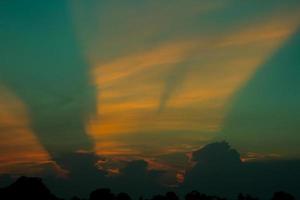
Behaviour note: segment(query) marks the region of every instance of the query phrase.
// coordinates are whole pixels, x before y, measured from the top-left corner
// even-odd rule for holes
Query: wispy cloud
[[[71,5],[75,27],[82,47],[91,66],[91,80],[97,89],[97,111],[86,123],[87,131],[95,142],[95,151],[99,154],[106,154],[110,156],[134,156],[143,154],[150,157],[173,151],[184,152],[193,147],[196,140],[199,146],[212,139],[222,126],[227,107],[233,94],[250,79],[252,75],[263,62],[268,59],[295,30],[299,24],[297,6],[293,7],[294,3],[283,5],[267,2],[254,2],[250,4],[237,1],[188,1],[163,2],[145,1],[136,4],[96,3],[86,4],[79,1],[73,1]],[[152,146],[152,150],[143,151],[148,144]],[[173,146],[165,140],[164,137],[173,142]],[[179,146],[182,142],[186,146]]]
[[[266,60],[295,29],[299,22],[293,13],[282,18],[272,16],[258,23],[253,23],[246,26],[237,27],[229,33],[214,34],[194,38],[177,40],[161,43],[157,47],[113,59],[109,61],[95,63],[92,73],[93,80],[98,89],[98,113],[87,125],[88,131],[98,144],[96,148],[99,153],[120,154],[131,151],[125,151],[118,140],[120,152],[116,152],[116,146],[113,147],[105,144],[115,144],[114,140],[124,134],[143,132],[155,133],[159,132],[180,130],[206,132],[217,132],[221,126],[227,103],[231,96],[242,84],[246,82],[259,65]],[[156,113],[159,109],[160,114]],[[135,148],[133,152],[137,153]]]

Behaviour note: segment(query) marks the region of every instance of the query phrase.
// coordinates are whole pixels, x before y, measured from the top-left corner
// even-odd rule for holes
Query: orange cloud
[[[98,89],[97,99],[97,113],[87,123],[87,131],[96,143],[95,151],[102,155],[141,155],[144,150],[132,147],[151,143],[158,152],[177,151],[186,152],[188,144],[196,140],[207,141],[214,137],[214,133],[219,131],[222,125],[225,112],[231,96],[244,84],[249,80],[258,67],[273,54],[295,30],[299,24],[299,15],[292,12],[280,16],[272,14],[258,22],[250,23],[245,26],[240,25],[227,32],[195,35],[188,37],[178,37],[159,42],[150,47],[141,42],[139,50],[135,51],[131,49],[118,55],[114,54],[104,58],[95,56],[101,46],[93,52],[90,61],[93,66],[91,70],[91,79]],[[180,131],[188,135],[192,132],[196,132],[200,134],[183,137],[175,137],[178,143],[184,138],[186,146],[166,147],[162,142],[152,141],[141,138],[123,141],[119,139],[128,136],[134,137],[140,133],[154,134],[159,133],[158,140],[167,132]],[[166,82],[180,77],[181,70],[174,76],[174,69],[179,67],[187,69],[181,82],[174,89],[167,99],[165,109],[160,113],[156,112],[160,105],[161,97],[166,87]],[[123,48],[123,42],[114,48]],[[122,35],[123,39],[127,37],[126,31]]]
[[[35,136],[30,126],[30,121],[28,113],[25,106],[21,100],[12,93],[6,88],[0,86],[0,133],[0,173],[33,173],[39,171],[39,165],[43,165],[48,164],[55,166],[51,159],[49,155],[41,145]],[[30,165],[30,169],[23,166]],[[31,171],[31,168],[36,169]]]

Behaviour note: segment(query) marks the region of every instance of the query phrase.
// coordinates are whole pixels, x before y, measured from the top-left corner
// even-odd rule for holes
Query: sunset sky
[[[189,159],[192,152],[212,142],[225,140],[240,152],[243,161],[256,160],[300,159],[300,58],[300,0],[258,0],[250,1],[228,0],[176,0],[172,1],[134,0],[119,1],[115,0],[83,1],[78,0],[24,1],[0,1],[0,174],[39,174],[54,168],[54,174],[67,177],[68,169],[63,165],[66,154],[94,154],[98,156],[98,167],[105,170],[110,174],[119,174],[125,161],[142,160],[147,161],[149,169],[168,170],[167,183],[184,179],[184,171],[192,166]]]

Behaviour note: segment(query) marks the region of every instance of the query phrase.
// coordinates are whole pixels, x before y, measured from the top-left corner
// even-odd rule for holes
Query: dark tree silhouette
[[[250,195],[249,194],[245,195],[241,193],[238,195],[238,200],[258,200],[258,198],[253,197]]]
[[[127,193],[121,192],[123,193],[119,193],[116,198],[116,200],[131,200],[131,198]]]
[[[151,200],[167,200],[166,197],[167,196],[161,195],[160,194],[158,195],[153,196]]]
[[[209,196],[205,194],[200,193],[197,191],[193,191],[191,192],[187,194],[186,193],[185,200],[225,200],[227,199],[215,196]]]
[[[23,199],[34,200],[62,200],[51,193],[48,189],[43,183],[41,178],[20,177],[16,182],[5,188],[0,188],[0,200],[19,200]],[[128,194],[123,192],[115,194],[108,188],[101,188],[95,190],[90,193],[89,200],[133,200]],[[185,200],[227,200],[221,197],[208,195],[199,192],[195,190],[190,192],[185,195]],[[145,199],[146,200],[180,200],[180,199],[175,192],[168,192],[163,195],[159,194],[154,196],[150,199]],[[271,200],[296,200],[291,194],[281,191],[273,193]],[[237,200],[258,200],[258,198],[253,197],[248,194],[247,195],[241,193],[237,196]],[[72,200],[86,200],[75,196],[70,199]],[[140,200],[144,200],[143,196],[138,199]]]
[[[278,191],[280,192],[275,192],[271,200],[295,200],[295,199],[292,195],[282,191]]]
[[[102,189],[98,189],[94,191],[90,194],[90,198],[88,199],[93,200],[113,200],[115,199],[115,195],[112,193],[110,189],[106,188],[100,188]]]
[[[75,196],[70,199],[72,200],[81,200],[79,197]]]
[[[176,194],[175,192],[167,192],[166,195],[167,200],[179,200],[179,198]]]
[[[0,190],[0,199],[3,200],[16,200],[22,199],[35,200],[60,200],[50,192],[47,187],[43,184],[42,179],[38,178],[36,178],[20,177],[16,182],[7,187]]]
[[[179,198],[176,194],[175,192],[168,192],[164,195],[156,195],[151,198],[151,200],[179,200]]]

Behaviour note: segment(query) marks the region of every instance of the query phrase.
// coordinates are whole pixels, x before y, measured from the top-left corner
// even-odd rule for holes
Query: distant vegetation
[[[57,197],[53,194],[50,191],[43,183],[41,178],[25,177],[20,177],[17,181],[5,188],[0,189],[0,199],[3,200],[63,200]],[[91,192],[87,200],[133,200],[127,193],[120,193],[116,194],[112,193],[110,189],[106,188],[101,188]],[[226,198],[215,196],[211,196],[201,193],[197,191],[193,191],[186,194],[184,198],[186,200],[226,200]],[[172,192],[168,192],[165,194],[156,195],[149,199],[145,199],[141,196],[138,200],[180,200],[176,193]],[[285,192],[281,191],[279,192],[275,192],[270,200],[296,200],[293,196]],[[236,200],[258,200],[258,198],[243,194],[238,194]],[[78,197],[74,197],[70,200],[84,200]]]

